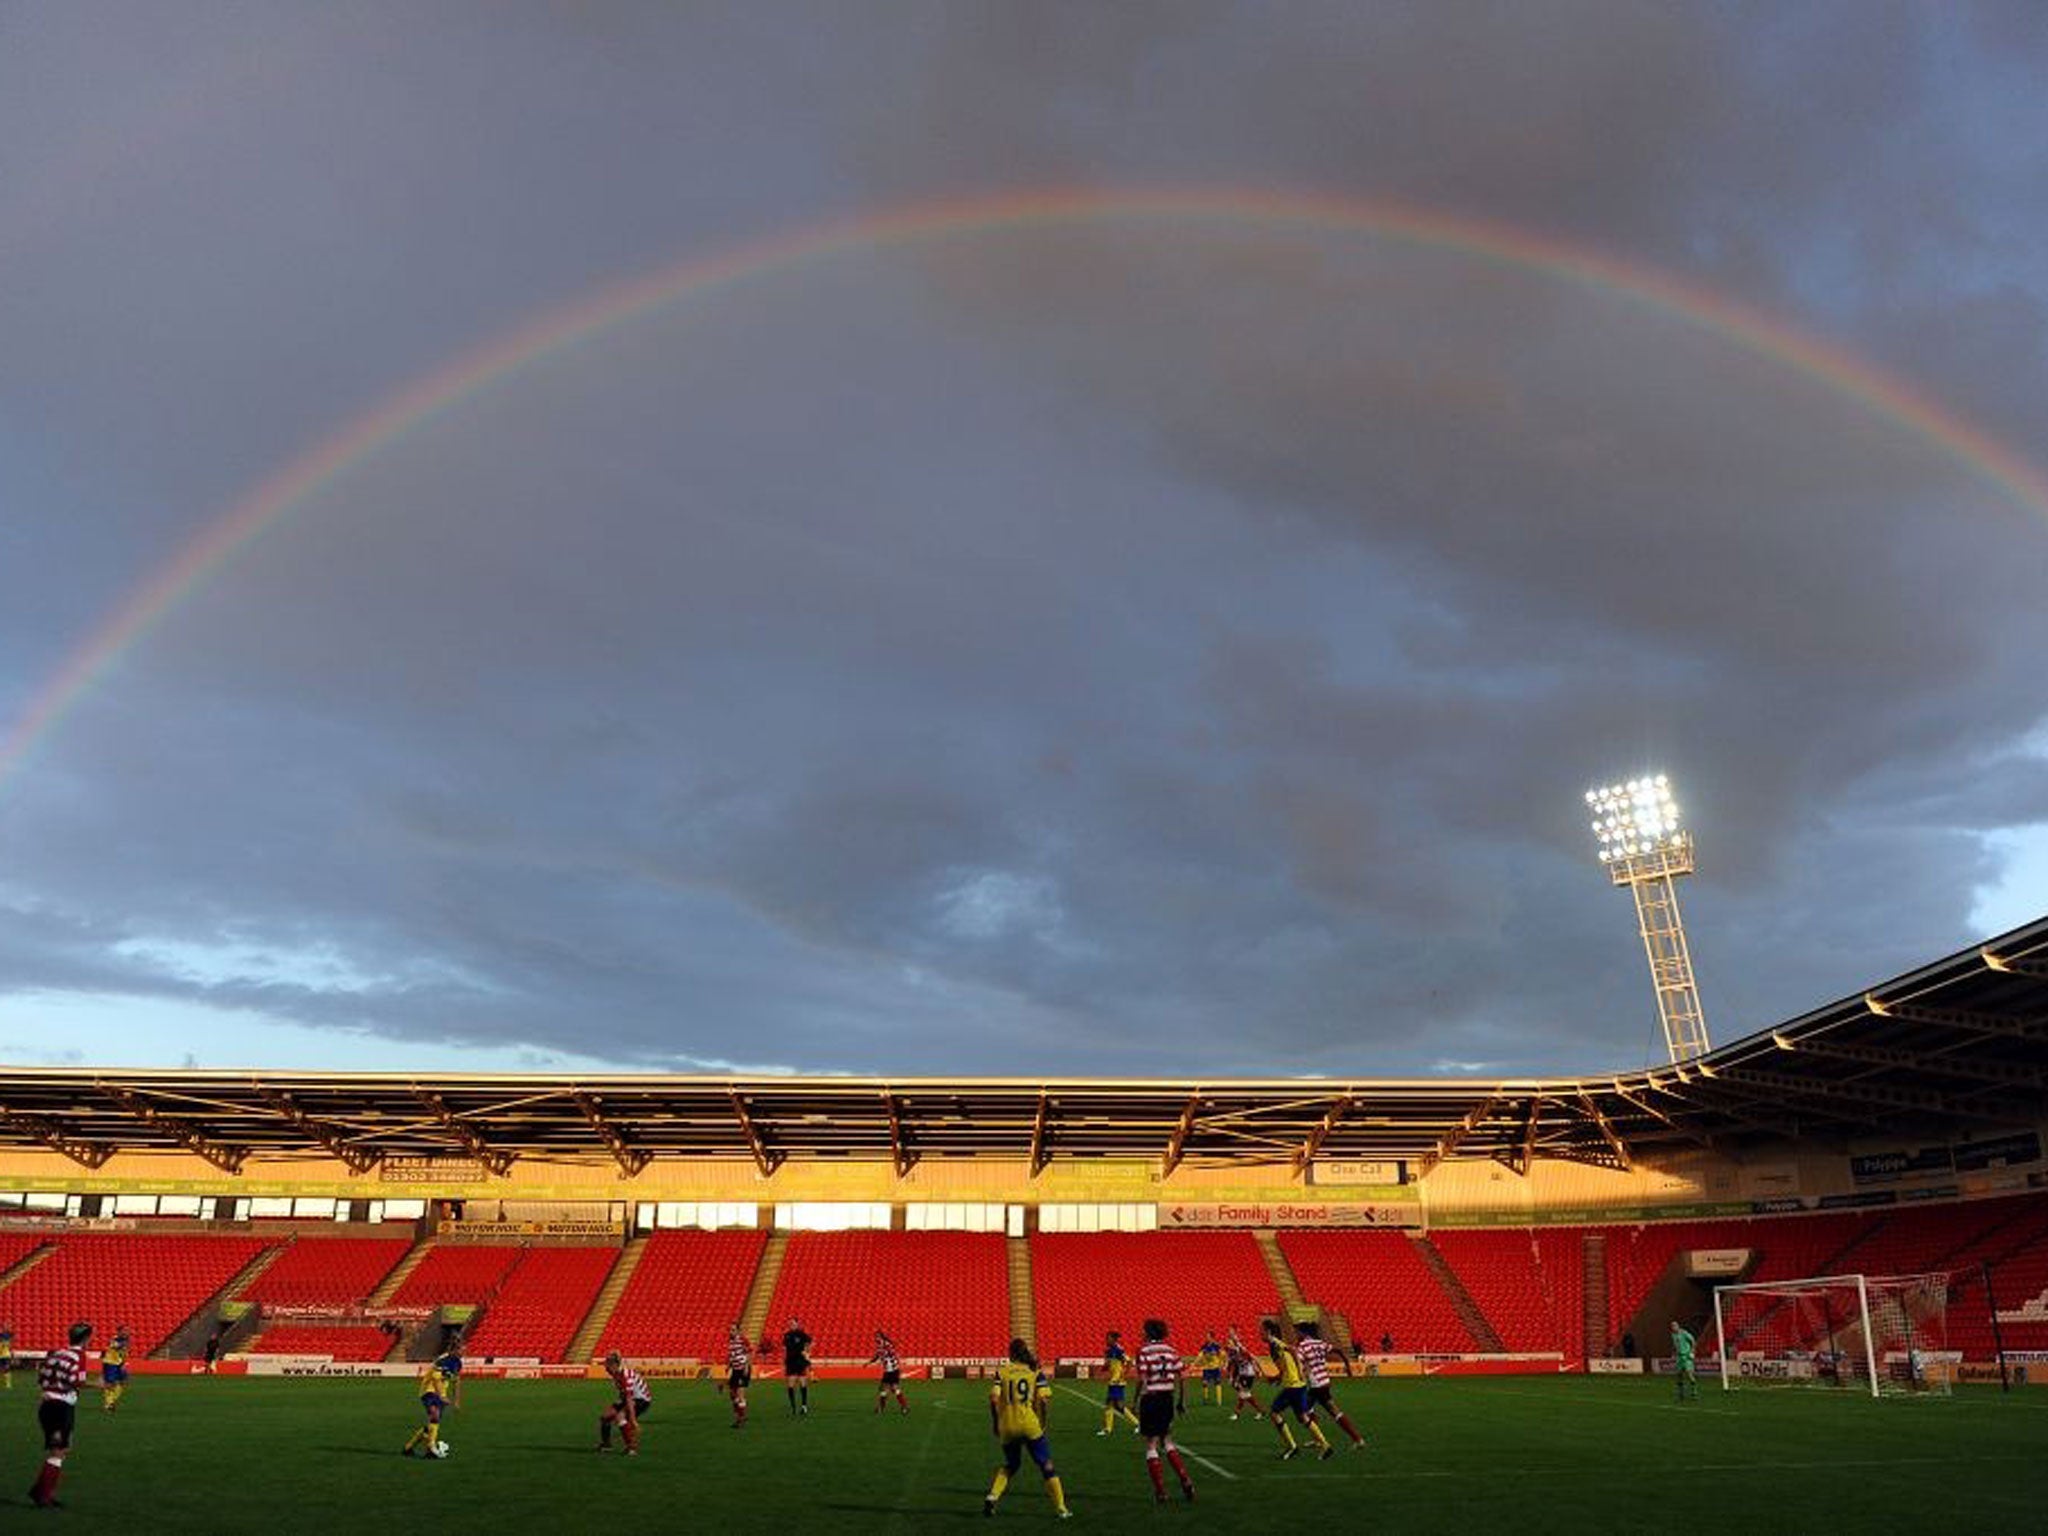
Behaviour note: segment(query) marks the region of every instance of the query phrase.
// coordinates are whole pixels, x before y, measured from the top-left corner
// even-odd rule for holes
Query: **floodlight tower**
[[[1675,1064],[1706,1053],[1710,1046],[1676,894],[1675,879],[1694,871],[1692,835],[1682,828],[1667,776],[1659,773],[1588,791],[1584,796],[1600,846],[1599,857],[1614,884],[1632,891],[1670,1058]]]

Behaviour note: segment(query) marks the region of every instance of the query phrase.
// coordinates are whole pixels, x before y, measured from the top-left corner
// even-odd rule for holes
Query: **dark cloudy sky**
[[[0,781],[0,1056],[14,1061],[1206,1075],[1582,1071],[1644,1062],[1655,1020],[1629,907],[1593,863],[1582,789],[1650,767],[1674,774],[1704,865],[1685,896],[1711,1029],[1729,1039],[2048,910],[2048,513],[1812,374],[1614,290],[1366,230],[1111,217],[845,249],[657,310],[510,374],[357,464],[224,565],[131,646]],[[262,480],[421,376],[613,283],[811,226],[934,201],[1058,188],[1214,187],[1384,201],[1508,226],[1747,304],[1877,367],[2035,463],[2048,454],[2048,9],[2038,4],[1333,3],[109,4],[0,4],[0,722],[18,722],[113,613]]]

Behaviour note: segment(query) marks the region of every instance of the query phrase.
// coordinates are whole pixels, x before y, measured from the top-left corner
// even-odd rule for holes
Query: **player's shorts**
[[[728,1370],[727,1386],[729,1391],[738,1391],[743,1390],[751,1384],[751,1370],[746,1368]]]
[[[1258,1371],[1254,1366],[1239,1371],[1235,1378],[1237,1384],[1248,1391],[1258,1380]]]
[[[1311,1408],[1320,1407],[1334,1415],[1336,1411],[1333,1399],[1331,1386],[1327,1383],[1306,1388],[1306,1401]]]
[[[1299,1419],[1306,1420],[1310,1414],[1306,1388],[1302,1386],[1280,1388],[1277,1392],[1270,1407],[1270,1413],[1276,1416],[1286,1411],[1292,1410]]]
[[[1119,1407],[1125,1402],[1126,1390],[1124,1384],[1112,1384],[1106,1387],[1105,1402],[1110,1407]]]
[[[1678,1375],[1696,1375],[1695,1361],[1689,1357],[1679,1357],[1674,1364]]]
[[[125,1384],[128,1377],[127,1366],[119,1364],[102,1364],[102,1384],[109,1387]]]
[[[893,1387],[900,1384],[901,1376],[901,1369],[893,1369],[882,1372],[879,1383],[886,1387]]]
[[[75,1428],[76,1404],[49,1399],[40,1401],[38,1417],[44,1436],[45,1449],[68,1449]]]
[[[423,1394],[420,1399],[428,1422],[439,1423],[446,1402],[439,1394]]]
[[[1139,1429],[1141,1434],[1147,1437],[1159,1437],[1170,1433],[1175,1417],[1175,1399],[1172,1391],[1148,1391],[1140,1395],[1138,1407]]]
[[[1014,1473],[1020,1468],[1023,1454],[1027,1451],[1043,1474],[1051,1466],[1051,1453],[1047,1437],[1042,1433],[1036,1437],[1027,1439],[1018,1438],[1006,1439],[1003,1444],[1004,1465],[1008,1472]]]
[[[651,1400],[644,1398],[636,1398],[632,1404],[632,1413],[635,1420],[646,1417],[651,1407]],[[613,1414],[622,1417],[626,1414],[628,1406],[626,1398],[622,1397],[614,1403],[612,1410]]]
[[[1201,1374],[1201,1379],[1204,1385],[1212,1386],[1221,1385],[1221,1369],[1204,1369]]]
[[[810,1375],[811,1365],[809,1358],[785,1359],[783,1370],[785,1376],[792,1377],[800,1377]]]

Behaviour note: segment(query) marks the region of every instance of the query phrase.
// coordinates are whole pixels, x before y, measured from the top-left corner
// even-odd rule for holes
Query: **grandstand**
[[[1676,1067],[1572,1080],[1117,1083],[1087,1081],[468,1077],[0,1069],[0,1316],[31,1356],[77,1315],[130,1323],[146,1365],[178,1368],[218,1330],[236,1361],[327,1359],[398,1371],[458,1325],[474,1358],[573,1369],[605,1350],[711,1370],[736,1319],[757,1343],[802,1315],[826,1369],[859,1369],[883,1327],[913,1363],[986,1360],[1019,1331],[1053,1361],[1094,1361],[1107,1331],[1163,1316],[1187,1349],[1210,1330],[1320,1312],[1375,1368],[1491,1366],[1573,1372],[1706,1315],[1715,1276],[1766,1282],[1834,1272],[1951,1274],[1951,1340],[1969,1362],[2048,1347],[2048,1174],[2042,1042],[2048,1041],[2048,921],[1933,963]]]

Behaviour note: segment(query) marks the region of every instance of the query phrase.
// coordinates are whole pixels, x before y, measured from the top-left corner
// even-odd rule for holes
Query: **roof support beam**
[[[1526,1106],[1520,1148],[1510,1148],[1507,1159],[1511,1170],[1526,1178],[1532,1165],[1542,1119],[1542,1111],[1545,1100],[1544,1095],[1532,1093]]]
[[[2048,960],[2036,958],[2008,959],[1997,956],[1986,948],[1980,950],[1980,954],[1988,968],[2001,972],[2021,974],[2037,978],[2048,979]]]
[[[2003,1085],[2038,1088],[2048,1085],[2048,1077],[2039,1068],[2004,1062],[1959,1060],[1944,1054],[1838,1043],[1817,1037],[1793,1038],[1777,1036],[1780,1048],[1880,1068],[1890,1068],[1938,1074]]]
[[[2048,1018],[2014,1018],[1962,1009],[1930,1007],[1922,1004],[1903,1002],[1886,1003],[1867,993],[1863,999],[1869,1011],[1877,1016],[1992,1035],[2031,1040],[2048,1039]]]
[[[131,1115],[167,1135],[191,1152],[222,1171],[232,1175],[238,1174],[249,1153],[249,1148],[216,1142],[182,1119],[164,1114],[134,1091],[120,1085],[100,1084],[102,1092],[119,1103]]]
[[[783,1160],[783,1154],[769,1147],[747,1108],[744,1098],[737,1087],[729,1089],[730,1101],[752,1156],[762,1177],[770,1177]]]
[[[1037,1103],[1029,1154],[1029,1174],[1034,1178],[1043,1170],[1048,1160],[1047,1134],[1051,1100],[1042,1089]]]
[[[1354,1099],[1348,1094],[1337,1099],[1307,1137],[1292,1159],[1292,1171],[1295,1177],[1301,1177],[1325,1141],[1343,1117],[1354,1105]]]
[[[1633,1164],[1632,1155],[1627,1144],[1590,1094],[1582,1089],[1579,1095],[1585,1110],[1602,1134],[1623,1171],[1631,1171]]]
[[[1419,1160],[1418,1176],[1425,1176],[1441,1162],[1455,1152],[1458,1146],[1492,1115],[1493,1110],[1500,1103],[1501,1095],[1495,1094],[1475,1106],[1452,1128],[1443,1135],[1432,1149]]]
[[[471,1125],[456,1117],[439,1094],[415,1088],[415,1097],[444,1128],[491,1174],[501,1177],[505,1176],[516,1159],[516,1153],[490,1145]]]
[[[897,1179],[905,1178],[918,1159],[917,1153],[911,1148],[904,1128],[899,1104],[896,1095],[884,1090],[882,1097],[887,1114],[890,1133],[892,1163]]]
[[[1162,1177],[1170,1176],[1182,1161],[1186,1144],[1194,1127],[1196,1114],[1201,1101],[1201,1095],[1197,1092],[1190,1095],[1167,1145],[1162,1161]]]
[[[652,1153],[631,1146],[618,1129],[603,1113],[598,1099],[585,1091],[577,1090],[570,1096],[598,1138],[611,1154],[626,1178],[636,1177],[652,1159]]]
[[[88,1169],[99,1169],[113,1154],[114,1148],[105,1144],[71,1137],[59,1126],[39,1116],[16,1113],[0,1105],[0,1124],[18,1131]]]
[[[2040,1108],[2011,1101],[1970,1102],[1927,1091],[1855,1082],[1832,1082],[1752,1069],[1734,1067],[1719,1069],[1715,1076],[1747,1085],[1799,1096],[1817,1096],[1882,1107],[1914,1110],[1998,1123],[2030,1123],[2038,1118]]]
[[[1612,1090],[1618,1097],[1640,1112],[1649,1116],[1708,1150],[1716,1150],[1716,1145],[1712,1137],[1684,1124],[1648,1101],[1633,1094],[1616,1083]]]
[[[383,1153],[349,1143],[339,1128],[311,1116],[288,1095],[280,1091],[259,1085],[257,1091],[260,1097],[304,1135],[324,1148],[354,1174],[359,1175],[368,1171],[382,1161]]]

